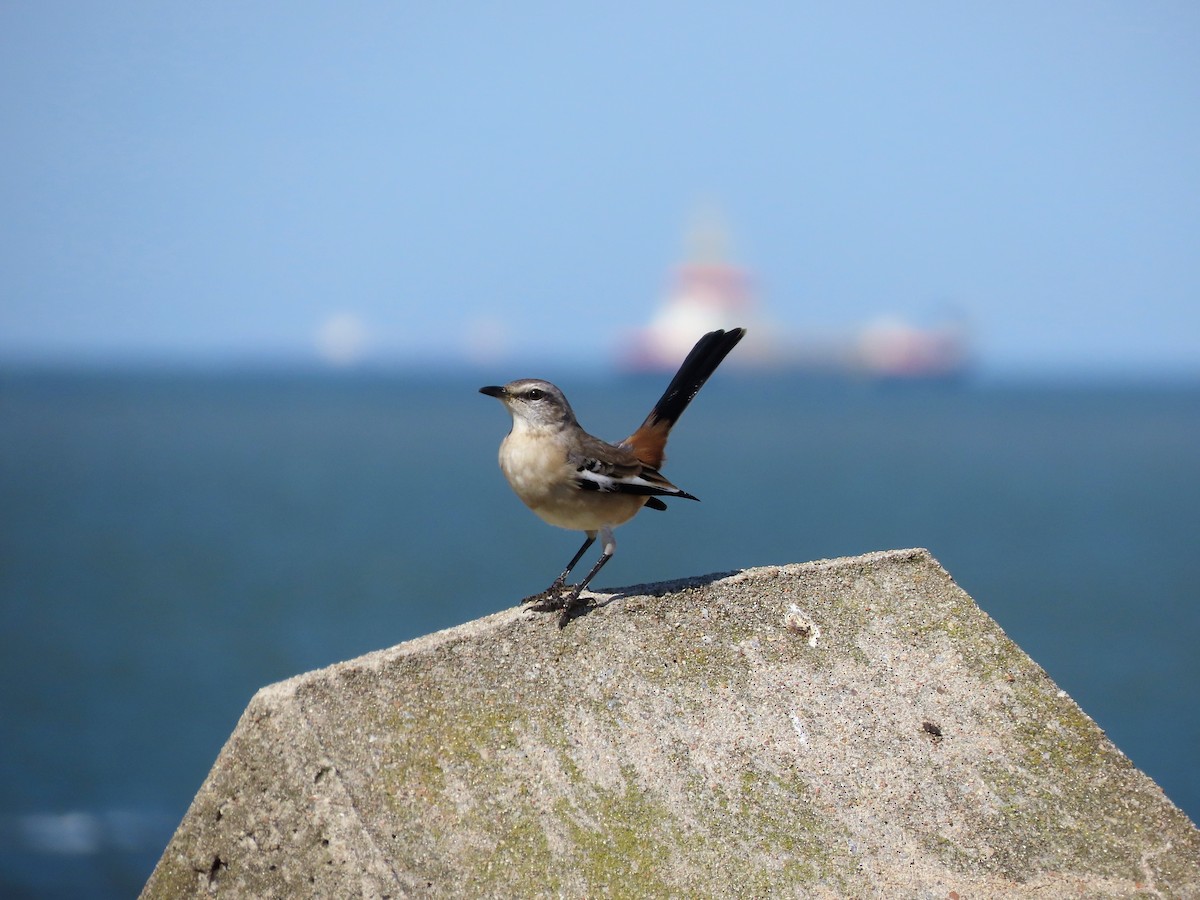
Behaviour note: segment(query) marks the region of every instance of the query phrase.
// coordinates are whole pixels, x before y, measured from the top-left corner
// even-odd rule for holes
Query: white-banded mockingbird
[[[544,592],[529,599],[544,609],[562,609],[559,625],[566,625],[583,591],[616,550],[613,529],[634,517],[644,507],[665,511],[664,497],[698,499],[672,484],[659,472],[669,431],[709,377],[745,334],[745,328],[709,332],[697,342],[646,419],[629,437],[613,445],[591,435],[580,426],[562,390],[545,380],[521,379],[502,386],[485,386],[479,392],[498,398],[512,415],[513,427],[500,445],[499,464],[513,490],[529,508],[550,525],[586,532],[586,539],[564,570]],[[567,576],[599,535],[602,541],[603,553],[586,577],[574,587],[566,587]]]

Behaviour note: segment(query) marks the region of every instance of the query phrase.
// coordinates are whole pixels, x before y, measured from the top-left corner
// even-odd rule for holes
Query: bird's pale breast
[[[644,505],[646,497],[631,494],[584,491],[576,485],[574,467],[568,462],[565,446],[552,435],[535,435],[526,432],[510,434],[501,444],[499,454],[500,466],[513,490],[528,507],[549,524],[573,530],[593,531],[605,526],[613,527],[631,519]]]

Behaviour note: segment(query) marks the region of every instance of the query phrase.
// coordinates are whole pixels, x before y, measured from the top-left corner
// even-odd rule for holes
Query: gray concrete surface
[[[1200,831],[974,603],[926,551],[910,549],[625,589],[560,631],[555,615],[514,609],[264,688],[253,698],[145,887],[142,897],[703,897],[1200,897]]]

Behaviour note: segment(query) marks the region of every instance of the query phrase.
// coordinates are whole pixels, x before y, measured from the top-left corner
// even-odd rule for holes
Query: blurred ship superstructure
[[[622,362],[625,368],[636,371],[664,371],[676,368],[701,334],[717,329],[728,329],[741,326],[749,328],[747,339],[739,349],[739,356],[755,356],[762,329],[755,327],[758,319],[757,303],[749,273],[729,261],[727,233],[719,219],[712,213],[698,220],[687,236],[685,261],[677,267],[666,297],[648,325],[635,333],[627,344],[630,353]]]
[[[951,317],[929,326],[917,326],[896,317],[881,318],[847,333],[822,335],[788,330],[769,320],[762,312],[750,273],[730,261],[728,233],[717,216],[708,213],[689,231],[685,261],[677,267],[664,300],[647,326],[635,332],[625,346],[630,350],[620,362],[627,372],[657,372],[674,370],[700,335],[717,328],[748,327],[747,337],[728,363],[746,369],[883,380],[952,380],[964,375],[970,365],[969,336],[963,323]]]

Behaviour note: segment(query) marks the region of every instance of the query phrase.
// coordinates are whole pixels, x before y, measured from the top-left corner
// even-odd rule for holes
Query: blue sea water
[[[529,372],[423,378],[397,373],[135,371],[79,372],[7,370],[0,375],[0,890],[4,897],[129,897],[138,891],[252,694],[262,685],[501,609],[546,586],[576,548],[577,536],[545,526],[515,500],[496,467],[496,449],[509,424],[503,409],[476,387]],[[926,546],[977,601],[1195,821],[1200,815],[1200,653],[1200,385],[1028,385],[895,386],[760,379],[722,372],[707,386],[673,435],[668,477],[703,500],[643,514],[618,532],[618,553],[599,579],[602,587],[910,546]],[[614,440],[631,431],[662,387],[658,380],[561,379],[585,427]]]

